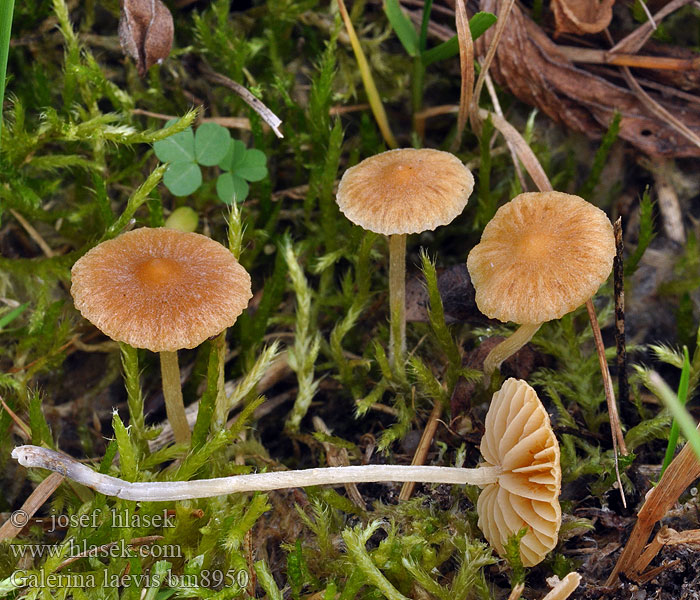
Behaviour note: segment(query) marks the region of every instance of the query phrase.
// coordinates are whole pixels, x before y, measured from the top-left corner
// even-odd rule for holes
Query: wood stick
[[[618,388],[618,397],[621,407],[629,401],[629,389],[627,373],[627,362],[625,328],[624,269],[623,254],[624,248],[622,234],[621,217],[614,222],[614,231],[616,247],[616,255],[613,261],[614,296],[615,300],[616,350]]]
[[[428,452],[433,440],[442,411],[442,404],[438,401],[434,405],[427,423],[412,461],[411,465],[421,465],[425,462]],[[416,482],[405,482],[399,495],[399,501],[409,500],[415,487]]]

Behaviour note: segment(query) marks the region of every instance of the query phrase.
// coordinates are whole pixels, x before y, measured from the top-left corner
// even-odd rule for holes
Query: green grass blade
[[[687,401],[689,387],[690,367],[690,361],[687,347],[683,348],[684,357],[683,366],[679,383],[677,396],[679,404],[684,407]],[[674,418],[669,436],[668,443],[660,475],[661,477],[674,457],[679,435],[679,426],[678,421]]]
[[[414,57],[418,55],[419,51],[419,37],[413,25],[401,8],[398,0],[385,0],[384,5],[384,10],[391,25],[409,56]]]
[[[1,317],[0,318],[0,332],[16,318],[28,307],[29,303],[29,301],[17,307]]]
[[[14,0],[3,0],[0,3],[0,140],[2,131],[2,107],[4,102],[4,98],[6,83],[6,73],[8,58],[14,7]]]
[[[425,52],[422,57],[424,66],[427,66],[435,62],[456,56],[459,51],[459,47],[457,35]],[[496,16],[488,12],[478,12],[469,21],[470,30],[473,40],[477,39],[489,28],[496,22]]]
[[[680,430],[692,446],[696,456],[700,457],[700,432],[697,431],[696,426],[692,417],[681,403],[678,397],[665,382],[657,372],[651,371],[648,375],[648,386],[664,403],[673,415],[679,426]]]

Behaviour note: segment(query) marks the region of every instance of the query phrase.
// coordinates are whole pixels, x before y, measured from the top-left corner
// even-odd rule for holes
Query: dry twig
[[[36,487],[23,504],[21,508],[12,512],[10,517],[0,528],[0,543],[4,540],[14,538],[28,523],[31,518],[61,484],[64,480],[64,476],[59,473],[53,472]]]
[[[453,151],[457,150],[461,144],[462,137],[466,124],[471,103],[474,83],[474,47],[464,0],[456,0],[455,9],[456,26],[459,45],[461,80],[460,99],[456,134],[453,144]]]
[[[277,137],[282,138],[283,136],[279,128],[282,122],[265,104],[251,93],[247,88],[227,77],[214,71],[204,64],[202,68],[204,76],[211,81],[229,88],[242,98],[271,128]]]
[[[437,401],[434,405],[427,423],[411,463],[413,465],[420,465],[424,464],[430,447],[432,443],[439,421],[442,411],[442,404]],[[405,482],[403,485],[399,495],[399,501],[409,500],[415,487],[415,482]]]
[[[627,374],[627,364],[625,326],[624,270],[623,255],[624,248],[622,232],[621,217],[614,222],[614,230],[616,246],[616,255],[613,262],[614,293],[615,303],[616,346],[618,378],[618,399],[622,406],[628,401],[629,393],[629,388]]]

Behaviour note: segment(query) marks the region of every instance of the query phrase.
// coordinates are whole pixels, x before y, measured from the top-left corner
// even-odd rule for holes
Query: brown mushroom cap
[[[476,293],[476,303],[481,312],[491,318],[518,323],[539,323],[558,318],[572,311],[592,297],[611,272],[615,248],[613,229],[606,213],[579,197],[559,192],[522,193],[499,209],[485,228],[480,243],[469,253],[467,265]]]
[[[72,293],[76,307],[85,317],[111,338],[137,347],[159,352],[194,347],[233,324],[252,298],[250,276],[225,247],[206,236],[163,228],[140,228],[102,243],[93,248],[77,261],[72,269]]]
[[[387,151],[366,159],[345,172],[338,187],[337,202],[340,209],[349,220],[367,230],[387,235],[417,233],[433,229],[449,223],[462,212],[473,189],[474,181],[472,174],[458,158],[450,153],[431,149],[418,149],[408,148]]]
[[[488,466],[497,466],[503,470],[496,483],[486,484],[478,499],[477,508],[479,516],[478,525],[491,545],[502,555],[508,539],[525,527],[529,530],[519,543],[524,566],[532,566],[540,562],[555,546],[561,521],[561,511],[558,499],[561,483],[560,451],[549,418],[534,389],[524,381],[510,378],[493,397],[485,422],[485,433],[481,443],[481,452]]]

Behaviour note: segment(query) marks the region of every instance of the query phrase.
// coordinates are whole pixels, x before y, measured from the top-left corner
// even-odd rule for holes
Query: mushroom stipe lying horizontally
[[[348,466],[261,473],[191,481],[129,482],[96,472],[72,458],[57,452],[34,446],[21,446],[14,449],[11,455],[24,466],[50,469],[106,495],[137,501],[172,501],[215,496],[248,491],[261,491],[308,486],[389,481],[405,482],[414,481],[463,485],[470,484],[483,488],[477,504],[480,528],[491,545],[502,555],[508,539],[526,527],[527,532],[520,542],[523,565],[530,566],[539,563],[556,544],[561,518],[561,511],[558,500],[561,478],[558,443],[550,424],[548,415],[533,389],[524,381],[509,378],[494,396],[486,418],[486,430],[480,446],[486,464],[474,469],[435,466],[381,465]]]

